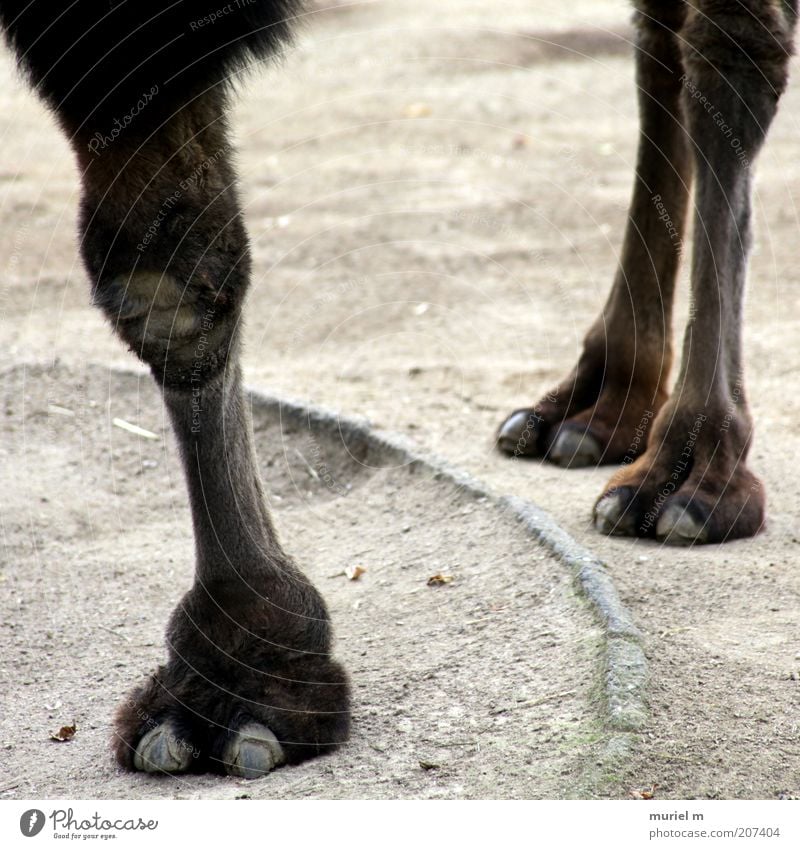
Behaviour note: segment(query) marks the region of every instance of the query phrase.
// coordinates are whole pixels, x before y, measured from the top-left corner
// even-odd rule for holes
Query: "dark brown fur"
[[[254,726],[273,731],[289,764],[330,750],[348,738],[349,690],[345,672],[331,657],[331,628],[324,602],[279,544],[267,511],[254,459],[252,430],[242,392],[238,348],[239,324],[250,272],[249,249],[235,186],[235,170],[226,122],[228,74],[251,55],[264,55],[287,30],[280,18],[297,9],[293,0],[262,0],[201,39],[181,40],[179,53],[138,65],[131,84],[117,50],[104,75],[93,69],[91,87],[76,78],[87,68],[80,36],[94,18],[106,21],[90,42],[98,52],[125,39],[108,21],[158,14],[159,3],[111,4],[117,17],[104,18],[110,4],[94,0],[70,4],[64,59],[55,73],[35,43],[38,21],[52,44],[63,5],[42,1],[1,0],[0,19],[44,98],[56,112],[82,168],[81,252],[92,283],[94,300],[135,354],[148,364],[160,386],[180,446],[196,538],[196,579],[168,623],[168,661],[130,694],[117,713],[115,749],[118,762],[131,770],[147,735],[162,728],[193,757],[167,769],[232,771],[231,744]],[[511,453],[545,456],[565,464],[625,461],[596,506],[596,522],[603,531],[657,536],[678,542],[715,541],[757,533],[764,516],[764,489],[744,464],[753,429],[742,386],[741,303],[749,238],[750,170],[784,87],[795,8],[777,0],[657,2],[637,1],[637,73],[642,127],[633,200],[619,269],[603,312],[587,334],[583,353],[571,375],[535,407],[514,413],[501,430],[500,445]],[[696,194],[692,288],[695,310],[686,332],[678,381],[670,398],[672,300],[693,174]],[[99,144],[110,116],[151,83],[164,89],[156,107],[143,109],[110,144]],[[183,31],[209,4],[170,4],[169,33]],[[749,161],[746,167],[705,107],[710,102],[733,129]]]
[[[280,546],[266,508],[254,458],[251,426],[243,396],[238,358],[239,323],[250,274],[249,248],[236,190],[236,178],[226,119],[229,86],[226,74],[250,55],[274,46],[273,24],[298,5],[292,0],[264,0],[203,30],[195,41],[191,21],[208,11],[206,2],[170,5],[170,26],[184,35],[179,52],[152,60],[136,73],[136,88],[97,75],[93,100],[105,104],[96,111],[85,87],[68,97],[70,71],[77,76],[87,63],[84,53],[60,62],[55,76],[35,47],[24,49],[34,27],[29,13],[3,0],[0,13],[35,83],[54,109],[75,151],[82,172],[81,253],[92,283],[93,298],[131,350],[149,366],[162,389],[184,463],[196,537],[196,580],[171,617],[167,631],[168,661],[123,701],[117,716],[114,749],[118,763],[133,770],[138,742],[151,730],[166,726],[182,751],[192,755],[178,770],[230,772],[229,744],[243,727],[267,727],[278,739],[286,763],[295,763],[336,748],[349,734],[349,684],[342,667],[331,658],[331,627],[324,601]],[[115,109],[128,110],[125,94],[152,87],[160,91],[109,143],[97,143]],[[110,45],[124,41],[127,29],[108,30],[107,4],[83,0],[68,15],[76,32],[82,32],[93,19],[104,20]],[[159,15],[164,4],[122,5],[118,17]],[[61,15],[64,7],[39,0],[33,4],[45,18]],[[114,68],[120,81],[126,76],[116,51]],[[179,86],[169,75],[188,66]]]
[[[595,523],[601,532],[654,537],[673,543],[717,542],[756,534],[764,522],[766,494],[745,464],[753,430],[746,400],[741,349],[742,296],[750,234],[751,167],[764,140],[786,82],[796,4],[765,0],[730,3],[719,0],[667,3],[636,0],[637,64],[641,128],[636,178],[620,267],[602,314],[588,332],[577,367],[567,379],[532,408],[514,412],[500,429],[499,446],[508,453],[543,457],[568,466],[623,462],[595,506]],[[672,360],[671,333],[672,303],[692,180],[695,187],[695,233],[692,263],[692,313],[685,335],[679,376],[669,399],[667,381]]]

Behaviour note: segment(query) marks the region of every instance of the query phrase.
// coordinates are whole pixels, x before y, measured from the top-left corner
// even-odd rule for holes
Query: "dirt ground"
[[[623,598],[646,637],[652,717],[626,774],[604,793],[625,798],[633,788],[655,786],[658,797],[774,798],[800,795],[800,679],[798,551],[797,401],[798,231],[800,66],[758,165],[755,201],[757,247],[752,260],[746,335],[749,395],[758,430],[750,461],[769,491],[769,528],[755,540],[685,550],[598,536],[589,526],[590,507],[611,471],[575,471],[503,458],[492,449],[495,427],[509,410],[532,401],[571,367],[584,331],[605,298],[620,244],[635,154],[636,118],[627,4],[619,0],[565,3],[507,0],[500,15],[487,0],[391,0],[314,13],[299,44],[281,64],[249,83],[236,110],[243,192],[254,249],[255,278],[249,305],[245,370],[248,382],[263,389],[366,415],[378,426],[403,433],[503,492],[520,495],[548,509],[562,526],[607,561]],[[91,364],[131,366],[130,358],[88,304],[88,285],[75,253],[77,182],[74,163],[52,120],[19,83],[7,58],[2,65],[1,243],[0,316],[6,364],[62,365],[68,375],[83,375]],[[54,511],[36,530],[42,546],[93,539],[74,588],[66,571],[60,578],[72,593],[114,579],[132,593],[137,570],[161,571],[166,554],[186,569],[187,525],[170,521],[143,546],[141,536],[94,535],[90,518]],[[16,480],[38,496],[78,485],[4,447],[4,530],[32,510],[7,491]],[[553,782],[522,762],[501,793],[538,796],[561,792],[577,762],[552,754]],[[141,673],[152,660],[137,653],[124,669],[109,663],[93,698],[105,717],[112,704],[108,691]],[[77,628],[73,647],[110,654],[119,637],[90,630],[64,605],[60,628]],[[142,510],[123,500],[108,509],[100,447],[86,446],[98,492],[82,495],[99,509]],[[490,778],[474,780],[472,795],[495,795],[507,757],[484,746]],[[290,794],[317,793],[311,764],[284,781]],[[364,781],[394,781],[384,757],[363,760]],[[34,568],[10,584],[23,600],[43,591]],[[127,609],[127,627],[167,601],[148,583],[148,610]],[[64,765],[62,790],[90,762],[68,765],[69,746],[53,749]],[[431,525],[430,558],[449,550],[447,528]],[[540,567],[525,590],[541,596],[554,575]],[[137,783],[119,779],[111,795],[148,795]],[[434,795],[417,775],[399,795]],[[590,651],[558,674],[579,680]],[[526,736],[548,717],[543,710],[516,731]],[[184,510],[179,480],[169,483],[174,510]],[[571,708],[568,697],[550,706],[556,721]],[[388,671],[375,657],[369,674],[386,683]],[[141,497],[132,473],[122,490],[128,499]],[[337,557],[336,538],[330,535],[323,568]],[[147,651],[159,655],[158,614]],[[333,758],[319,762],[319,770],[342,770]],[[422,740],[409,709],[407,734]],[[345,588],[320,578],[328,596]],[[176,568],[175,581],[185,587],[189,574]],[[386,529],[369,522],[370,533],[381,539]],[[387,575],[386,594],[402,592]],[[686,308],[684,284],[676,331]],[[379,494],[391,506],[403,495]],[[69,681],[69,658],[57,680]],[[483,760],[468,760],[473,778]],[[210,783],[196,792],[217,794]]]
[[[271,481],[270,503],[284,541],[326,596],[336,628],[337,651],[354,680],[354,735],[343,752],[254,782],[208,777],[164,778],[120,773],[109,758],[110,719],[121,695],[163,659],[163,624],[193,578],[191,527],[177,454],[152,381],[91,366],[78,373],[62,367],[21,367],[2,376],[6,447],[15,461],[0,476],[7,495],[3,610],[5,705],[0,721],[3,785],[14,798],[59,797],[250,798],[528,798],[586,794],[598,783],[592,768],[605,742],[601,693],[602,633],[567,572],[537,545],[512,518],[428,474],[353,447],[349,452],[335,436],[256,409],[254,420],[263,475]],[[112,424],[116,417],[148,428],[159,439],[143,439]],[[50,742],[48,735],[74,722],[79,730],[69,743]],[[427,586],[435,574],[453,579],[442,586]],[[346,577],[349,566],[365,569],[356,581]]]

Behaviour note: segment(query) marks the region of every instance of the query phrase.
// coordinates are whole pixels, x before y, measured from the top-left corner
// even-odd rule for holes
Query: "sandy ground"
[[[377,425],[406,434],[504,492],[521,495],[547,508],[566,529],[604,558],[644,634],[652,670],[650,723],[627,773],[608,794],[626,797],[633,788],[656,786],[657,796],[773,798],[800,794],[800,708],[798,600],[798,480],[791,464],[798,454],[795,339],[799,304],[797,195],[800,183],[797,149],[800,84],[789,90],[759,166],[755,203],[758,246],[753,258],[746,335],[750,400],[759,429],[750,460],[769,490],[769,528],[755,540],[687,551],[597,536],[589,527],[590,508],[610,470],[571,471],[499,457],[493,450],[493,430],[508,411],[533,400],[571,367],[586,327],[603,302],[619,249],[635,153],[636,118],[627,6],[622,0],[564,3],[509,0],[500,16],[486,0],[391,0],[314,14],[299,45],[280,66],[249,84],[236,110],[243,189],[256,260],[245,356],[247,380],[263,388],[366,415]],[[52,121],[17,81],[7,60],[2,67],[2,132],[0,316],[7,363],[62,363],[78,375],[91,363],[130,365],[129,357],[88,304],[87,283],[74,250],[77,181],[74,164]],[[95,553],[95,582],[106,578],[99,564],[113,559],[121,571],[154,564],[153,550],[110,538],[111,549]],[[14,454],[6,481],[24,474]],[[548,789],[519,783],[520,791],[542,796]],[[42,493],[59,481],[25,481]],[[147,666],[137,659],[118,681]]]
[[[424,472],[345,445],[329,435],[256,409],[255,426],[263,474],[271,481],[270,503],[283,539],[326,595],[336,627],[338,653],[354,681],[354,735],[338,754],[252,782],[212,777],[160,778],[120,773],[109,757],[110,716],[130,684],[162,661],[164,622],[192,580],[191,527],[177,454],[152,381],[91,366],[80,373],[61,368],[21,367],[3,375],[3,407],[11,465],[5,465],[0,480],[11,501],[6,504],[3,620],[5,700],[0,727],[3,785],[12,797],[283,798],[523,798],[586,795],[604,779],[594,767],[604,743],[601,667],[603,638],[585,601],[576,595],[569,573],[537,546],[514,519]],[[160,438],[144,440],[112,424],[115,417],[138,423]],[[50,742],[48,735],[74,722],[79,730],[69,743]],[[452,583],[430,587],[434,575],[446,575]],[[347,579],[348,566],[365,570],[356,581]]]

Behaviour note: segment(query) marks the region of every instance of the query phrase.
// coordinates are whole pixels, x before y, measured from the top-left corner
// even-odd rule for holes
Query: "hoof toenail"
[[[283,750],[274,734],[266,727],[256,723],[251,723],[241,728],[225,749],[223,758],[228,774],[248,779],[254,779],[264,776],[286,760]]]
[[[133,765],[137,770],[150,773],[178,773],[187,771],[192,761],[192,750],[191,746],[177,737],[170,726],[165,723],[152,729],[142,737],[137,746],[133,761]]]
[[[601,459],[602,451],[598,442],[591,434],[568,428],[560,431],[547,457],[550,462],[563,467],[576,468],[598,465]]]

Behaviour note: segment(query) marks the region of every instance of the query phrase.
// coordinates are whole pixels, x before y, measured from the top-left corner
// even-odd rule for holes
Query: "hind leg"
[[[654,537],[676,544],[715,542],[754,535],[763,526],[765,505],[763,486],[745,464],[752,436],[752,423],[746,400],[741,347],[742,309],[750,234],[751,167],[764,140],[785,84],[795,15],[792,4],[753,0],[727,4],[706,0],[695,0],[682,33],[685,73],[682,80],[694,149],[696,177],[696,208],[692,270],[693,309],[685,333],[681,368],[674,392],[654,422],[646,454],[614,476],[595,508],[595,524],[601,532]]]
[[[639,97],[640,133],[635,183],[620,263],[607,303],[586,336],[583,351],[571,374],[530,408],[514,411],[502,425],[497,435],[499,448],[509,454],[543,457],[560,465],[573,467],[633,460],[644,448],[652,420],[667,398],[667,380],[672,360],[671,321],[674,284],[680,256],[691,175],[691,153],[684,125],[681,76],[682,62],[677,33],[685,14],[684,4],[638,1],[637,20],[637,81]]]
[[[173,613],[167,631],[168,661],[125,699],[117,715],[115,752],[121,766],[150,772],[217,771],[254,778],[282,763],[294,763],[332,749],[348,737],[348,679],[331,656],[331,624],[323,601],[279,543],[266,508],[254,456],[252,430],[241,385],[238,340],[242,305],[249,278],[249,253],[234,184],[232,151],[225,125],[225,98],[213,90],[151,123],[146,113],[113,144],[99,151],[92,149],[92,128],[78,128],[72,139],[83,170],[82,253],[93,283],[93,298],[130,349],[149,365],[161,389],[181,453],[189,493],[196,545],[196,579]]]

